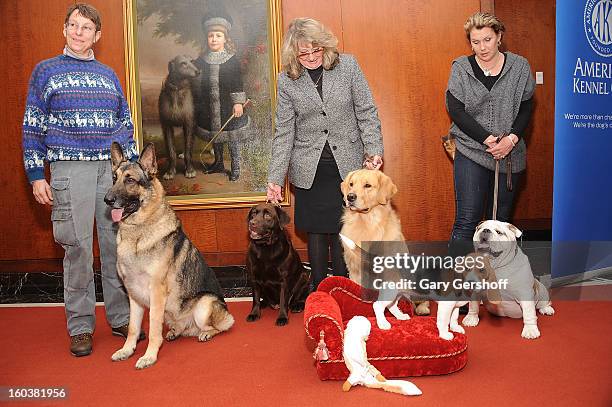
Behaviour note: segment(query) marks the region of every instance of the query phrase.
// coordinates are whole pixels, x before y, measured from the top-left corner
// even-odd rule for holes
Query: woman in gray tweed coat
[[[347,275],[338,235],[342,210],[342,195],[339,185],[349,172],[361,168],[364,164],[364,154],[375,157],[365,164],[370,168],[379,168],[382,164],[383,147],[380,124],[375,104],[367,82],[354,56],[337,53],[337,38],[319,22],[309,18],[296,18],[290,25],[283,44],[282,55],[283,72],[278,77],[278,92],[275,123],[276,127],[268,176],[268,200],[275,201],[281,200],[281,186],[287,173],[290,182],[295,188],[295,224],[297,229],[308,233],[308,248],[314,290],[327,273],[327,263],[331,249],[333,275]]]
[[[524,134],[530,119],[532,110],[532,100],[535,84],[528,61],[524,57],[508,52],[500,52],[499,48],[505,28],[502,22],[493,15],[479,12],[467,18],[464,28],[474,54],[460,57],[453,61],[446,96],[447,108],[452,120],[450,132],[456,141],[456,154],[454,164],[454,179],[456,203],[456,216],[450,241],[471,241],[477,225],[485,214],[487,219],[492,219],[495,162],[500,161],[500,175],[499,179],[497,220],[509,222],[520,175],[526,167],[526,150]],[[512,189],[508,188],[506,178],[507,168],[511,168]],[[502,134],[509,135],[498,140],[497,136]],[[512,166],[506,166],[509,159]]]

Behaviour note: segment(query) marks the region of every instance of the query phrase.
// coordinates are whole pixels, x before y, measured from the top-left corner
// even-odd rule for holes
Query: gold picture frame
[[[276,79],[280,69],[280,54],[282,33],[281,0],[123,0],[126,73],[126,93],[134,124],[134,133],[140,151],[146,143],[153,142],[156,146],[160,179],[166,191],[168,200],[175,209],[209,209],[247,207],[266,200],[267,171],[270,158],[274,127],[274,108],[276,101]],[[196,94],[206,88],[201,77],[189,79],[193,93],[195,117],[199,120],[194,126],[192,160],[196,175],[191,172],[187,177],[183,131],[181,126],[174,126],[172,139],[177,152],[176,175],[171,176],[168,148],[161,122],[167,122],[160,113],[161,95],[170,67],[170,62],[175,56],[184,55],[196,66],[206,51],[206,36],[202,25],[211,16],[221,16],[231,23],[227,34],[234,44],[234,49],[228,48],[237,67],[239,63],[244,93],[249,101],[244,108],[243,122],[247,123],[238,132],[224,131],[232,126],[204,129],[197,111],[207,104],[201,103]],[[205,169],[216,168],[210,161],[218,161],[226,168],[225,172],[205,173]],[[282,205],[290,205],[288,182],[284,182]],[[222,122],[232,122],[232,118],[222,117],[217,106],[217,116]],[[237,155],[238,165],[239,171],[234,171],[234,160]],[[220,146],[220,159],[213,150],[216,146]]]

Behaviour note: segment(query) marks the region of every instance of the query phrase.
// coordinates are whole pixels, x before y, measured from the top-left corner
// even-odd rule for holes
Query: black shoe
[[[209,166],[205,166],[204,172],[205,174],[220,173],[227,173],[227,171],[225,168],[223,163],[217,164],[218,163],[214,163]]]
[[[126,324],[119,327],[113,328],[112,329],[112,334],[116,336],[120,336],[127,339],[128,333],[129,324]],[[137,342],[139,342],[145,339],[146,338],[146,334],[142,331],[141,331],[138,337]]]
[[[205,165],[204,173],[208,174],[213,173],[226,173],[226,170],[224,166],[223,155],[224,157],[224,143],[214,143],[213,146],[214,158],[214,162],[209,165]]]
[[[91,333],[82,333],[70,337],[70,351],[72,355],[77,357],[86,356],[92,353],[93,338]]]

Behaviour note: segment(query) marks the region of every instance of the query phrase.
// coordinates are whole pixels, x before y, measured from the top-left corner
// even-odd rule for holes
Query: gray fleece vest
[[[474,118],[485,130],[494,135],[510,132],[514,121],[518,114],[521,102],[530,99],[534,93],[535,84],[528,61],[523,57],[507,52],[505,65],[497,81],[490,91],[476,78],[467,56],[460,57],[453,61],[447,90],[456,98],[464,103],[466,112]],[[488,169],[495,171],[495,161],[490,153],[486,152],[487,147],[462,132],[456,124],[452,122],[450,132],[456,138],[456,147],[459,152],[471,160]],[[512,172],[519,172],[524,170],[526,166],[526,148],[523,136],[510,155],[512,162]],[[506,159],[500,160],[500,172],[506,173]]]

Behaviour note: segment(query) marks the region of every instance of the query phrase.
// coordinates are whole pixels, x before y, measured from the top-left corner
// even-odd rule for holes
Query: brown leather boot
[[[119,327],[113,328],[112,329],[112,334],[116,336],[120,336],[127,339],[128,333],[129,324],[126,324]],[[146,337],[145,332],[141,331],[138,337],[137,342],[139,342],[145,339]]]
[[[86,356],[91,354],[92,350],[93,338],[91,333],[83,333],[77,335],[71,336],[70,341],[70,350],[72,354],[77,357]]]

